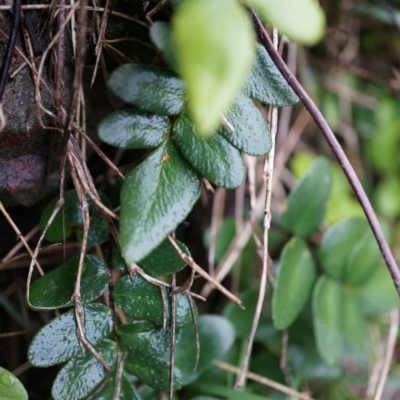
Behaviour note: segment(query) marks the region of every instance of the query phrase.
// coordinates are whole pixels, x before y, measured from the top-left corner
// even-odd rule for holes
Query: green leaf
[[[64,191],[64,206],[57,214],[48,229],[45,236],[46,239],[53,242],[59,242],[68,237],[74,232],[78,240],[82,243],[83,233],[83,218],[80,203],[77,194],[75,190]],[[108,239],[109,233],[108,225],[103,216],[96,208],[92,200],[87,195],[87,200],[89,205],[90,223],[87,246],[93,246],[102,243]],[[53,198],[43,211],[40,220],[40,227],[42,232],[53,211],[54,207],[59,197]],[[101,200],[105,206],[110,208],[111,204],[107,197],[102,192],[98,192]]]
[[[194,127],[186,112],[177,119],[173,128],[173,133],[176,143],[187,160],[202,174],[213,183],[226,188],[236,188],[242,184],[245,175],[245,171],[242,158],[240,152],[227,142],[221,135],[217,134],[210,138],[199,137]]]
[[[230,143],[238,149],[243,151],[248,154],[257,156],[266,154],[270,149],[272,145],[271,136],[267,124],[260,111],[255,106],[252,101],[243,94],[239,94],[233,106],[228,113],[226,117],[235,130],[235,132],[232,132],[224,126],[221,127],[218,132]]]
[[[175,361],[175,365],[182,371],[183,377],[183,386],[193,382],[208,368],[212,365],[213,361],[220,359],[232,347],[235,337],[235,331],[231,323],[226,319],[222,317],[214,315],[202,315],[198,321],[198,329],[200,344],[200,356],[197,369],[193,370],[195,365],[196,355],[196,347],[194,327],[190,326],[182,329],[180,337],[176,344]]]
[[[120,383],[120,391],[119,395],[118,400],[141,400],[134,387],[125,374],[123,374]],[[115,375],[116,371],[112,371],[109,379],[106,385],[102,391],[93,397],[93,400],[109,400],[113,398],[115,391],[116,384],[115,379]]]
[[[175,115],[180,113],[184,107],[184,87],[183,82],[179,79],[170,71],[166,69],[147,65],[141,65],[125,64],[115,70],[111,75],[109,81],[109,87],[114,94],[122,100],[139,108],[160,115]]]
[[[144,161],[129,173],[125,178],[121,193],[120,237],[124,257],[127,263],[138,262],[146,256],[164,240],[165,236],[174,230],[186,217],[199,197],[201,188],[199,176],[183,158],[172,141],[168,139]]]
[[[281,33],[287,35],[291,40],[308,45],[314,45],[323,38],[325,31],[325,16],[321,8],[316,0],[281,0],[277,2],[273,0],[246,0],[250,7],[254,7],[259,12],[263,22],[267,22],[278,29]]]
[[[173,23],[173,38],[176,48],[179,69],[187,88],[189,107],[198,132],[203,136],[212,134],[218,127],[221,121],[221,114],[227,111],[241,88],[250,69],[254,53],[255,41],[252,25],[245,11],[236,0],[215,0],[211,1],[197,0],[192,0],[184,3],[177,11]]]
[[[74,291],[75,283],[77,275],[79,260],[78,255],[66,263],[49,272],[32,283],[30,290],[30,303],[34,308],[43,309],[51,309],[65,307],[69,307],[73,305],[71,298]],[[99,297],[104,293],[108,286],[108,281],[107,268],[103,260],[97,257],[87,254],[84,258],[84,266],[81,281],[81,300],[83,304],[90,302]]]
[[[255,394],[248,390],[239,390],[232,388],[226,386],[226,385],[203,383],[198,384],[196,383],[191,387],[198,393],[202,393],[208,395],[218,396],[218,398],[211,397],[197,397],[194,399],[201,400],[218,400],[222,398],[232,400],[244,400],[242,399],[251,400],[273,400],[272,398]]]
[[[331,365],[339,363],[342,355],[343,345],[341,327],[342,310],[341,303],[343,292],[339,282],[326,276],[321,276],[317,282],[313,292],[313,297],[312,301],[314,329],[318,351],[322,358],[327,364]]]
[[[0,400],[28,400],[28,396],[26,391],[24,387],[20,381],[10,372],[4,368],[0,367]]]
[[[265,48],[258,43],[256,47],[257,51],[251,72],[248,76],[243,89],[243,93],[253,99],[259,100],[261,103],[279,106],[288,106],[297,103],[299,99],[275,65]]]
[[[102,141],[110,145],[127,149],[144,149],[153,148],[159,145],[164,139],[169,132],[170,128],[170,123],[168,117],[150,114],[146,112],[138,110],[131,109],[117,111],[111,114],[102,121],[98,127],[98,135]]]
[[[316,267],[313,259],[303,240],[297,237],[293,237],[286,245],[283,250],[282,254],[272,301],[272,316],[275,328],[279,330],[285,329],[291,325],[307,302],[311,294],[312,288],[316,279]]]
[[[357,285],[366,282],[377,267],[379,263],[380,253],[378,246],[366,219],[362,217],[354,217],[338,223],[325,232],[319,249],[318,256],[324,270],[333,277],[344,280],[350,284]]]
[[[75,310],[71,309],[60,316],[55,318],[48,324],[39,330],[31,342],[28,352],[28,358],[30,363],[37,367],[46,367],[62,363],[74,357],[82,354],[82,349],[80,346],[77,335],[77,327],[75,319]],[[102,304],[89,304],[84,306],[85,316],[85,333],[86,337],[91,344],[95,346],[102,339],[111,333],[112,329],[112,323],[110,310]]]
[[[150,37],[152,41],[155,45],[161,52],[165,60],[172,69],[176,71],[177,69],[177,63],[176,59],[175,50],[172,41],[172,31],[170,23],[160,21],[156,21],[150,28]]]
[[[323,158],[317,158],[313,163],[307,172],[298,183],[294,190],[290,194],[287,201],[287,209],[281,214],[280,223],[282,227],[292,232],[306,237],[313,233],[319,226],[323,220],[326,208],[326,204],[330,194],[332,182],[330,169],[328,161]]]
[[[114,298],[116,306],[128,314],[136,319],[150,321],[157,325],[161,325],[163,321],[163,304],[161,290],[160,288],[148,282],[139,275],[135,276],[133,283],[129,275],[126,275],[118,280],[114,288]],[[191,324],[192,320],[189,301],[187,295],[179,293],[176,297],[176,327],[182,327]],[[165,295],[167,310],[167,322],[169,318],[170,300],[170,289],[164,288],[163,290]]]
[[[85,355],[79,358],[75,358],[69,361],[58,373],[53,383],[52,390],[52,395],[55,400],[77,400],[86,399],[89,394],[106,378],[106,371],[102,364],[88,351]],[[95,346],[96,350],[103,358],[112,369],[115,365],[117,356],[116,345],[112,340],[105,339]]]

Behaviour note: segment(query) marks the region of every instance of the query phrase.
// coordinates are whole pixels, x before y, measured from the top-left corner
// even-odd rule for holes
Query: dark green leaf
[[[123,374],[121,379],[120,386],[120,391],[119,395],[118,400],[141,400],[134,387],[125,374]],[[115,375],[116,371],[112,371],[110,378],[102,391],[93,397],[93,400],[109,400],[114,398],[115,388],[116,388]]]
[[[79,261],[78,255],[66,263],[49,272],[32,283],[30,290],[30,304],[35,308],[51,309],[72,306],[74,301],[70,300],[74,290]],[[108,286],[108,281],[107,268],[103,260],[97,257],[87,254],[84,258],[84,266],[81,281],[81,299],[82,303],[87,303],[92,301],[102,295]]]
[[[222,317],[214,315],[202,315],[198,320],[198,329],[200,344],[200,356],[197,368],[194,372],[196,356],[196,345],[194,327],[190,326],[182,329],[180,337],[176,344],[175,361],[175,365],[182,371],[183,377],[183,385],[186,385],[196,380],[199,376],[203,372],[212,365],[213,361],[221,358],[232,346],[235,338],[235,332],[231,323],[226,319]]]
[[[12,373],[1,367],[0,368],[0,400],[28,400],[28,396],[26,390],[22,384]]]
[[[307,172],[298,183],[294,190],[290,193],[287,203],[287,209],[281,214],[280,223],[283,228],[303,236],[308,236],[314,232],[319,226],[323,220],[326,208],[326,204],[330,194],[332,183],[330,168],[327,160],[323,158],[318,158],[313,163]]]
[[[379,263],[380,253],[378,246],[366,219],[362,217],[354,217],[338,223],[325,232],[319,251],[318,256],[324,270],[330,275],[338,279],[342,279],[349,283],[354,285],[361,284],[367,281]]]
[[[169,132],[170,124],[168,117],[150,114],[146,112],[138,110],[131,109],[117,111],[111,114],[102,121],[98,127],[98,135],[102,141],[110,145],[127,149],[146,149],[158,146],[164,139]]]
[[[131,104],[141,109],[160,115],[175,115],[180,113],[184,107],[184,86],[182,81],[180,80],[169,70],[153,66],[145,65],[141,65],[125,64],[117,69],[110,75],[109,86],[112,92],[127,103]]]
[[[155,45],[161,52],[165,60],[172,69],[176,71],[177,69],[177,65],[174,47],[172,43],[172,32],[171,27],[169,23],[160,21],[156,21],[150,28],[150,37]]]
[[[244,86],[243,91],[246,95],[263,103],[278,106],[287,106],[292,105],[298,102],[298,98],[279,71],[273,62],[268,53],[262,45],[257,44],[257,51],[255,60],[251,72],[248,77]]]
[[[244,179],[245,171],[242,158],[239,151],[232,146],[220,135],[215,135],[210,138],[205,138],[198,136],[193,125],[186,112],[177,119],[173,128],[173,134],[177,144],[186,159],[202,174],[213,183],[226,188],[235,188],[241,185]]]
[[[212,1],[192,0],[183,4],[177,11],[173,20],[173,37],[179,69],[187,88],[188,102],[192,117],[198,131],[202,136],[211,136],[221,123],[221,113],[225,113],[232,104],[237,94],[241,88],[250,69],[254,53],[255,42],[254,31],[247,13],[236,0],[216,0]]]
[[[172,141],[168,139],[144,161],[128,174],[127,174],[122,188],[121,199],[120,233],[123,255],[127,263],[138,262],[146,256],[164,240],[166,235],[173,231],[186,217],[199,197],[201,188],[199,176],[183,158]]]
[[[313,292],[312,306],[313,308],[313,319],[317,348],[319,353],[324,361],[330,365],[337,364],[340,360],[342,355],[343,345],[341,326],[342,310],[341,302],[343,294],[341,286],[339,282],[326,276],[321,276],[317,282]]]
[[[311,294],[312,288],[316,278],[316,268],[312,257],[303,240],[295,236],[288,242],[283,250],[272,302],[272,315],[274,323],[276,329],[282,330],[291,325],[307,302]]]
[[[60,370],[56,377],[52,387],[52,395],[55,400],[77,400],[86,399],[89,394],[106,378],[106,371],[102,364],[88,351],[83,357],[72,359]],[[111,368],[115,367],[117,357],[116,344],[110,340],[104,339],[95,346],[96,351],[99,353]]]
[[[71,309],[55,319],[38,331],[31,343],[28,352],[28,358],[31,364],[38,367],[46,367],[65,362],[71,358],[82,354],[82,350],[79,343],[77,335],[77,327],[75,319],[75,310]],[[103,305],[99,304],[89,304],[84,306],[85,314],[85,333],[86,337],[91,344],[95,346],[97,342],[111,333],[112,329],[112,323],[110,310]]]
[[[161,325],[163,321],[163,306],[161,290],[160,288],[148,282],[139,275],[135,277],[133,282],[128,274],[118,280],[114,288],[114,298],[116,306],[136,319],[150,321],[157,325]],[[192,323],[192,319],[188,297],[184,294],[178,294],[176,297],[176,326],[180,327],[188,325]],[[167,306],[167,317],[169,316],[170,304],[170,289],[163,288]]]
[[[257,156],[266,154],[270,149],[272,144],[271,137],[268,127],[265,120],[260,112],[249,98],[242,94],[239,94],[233,106],[228,113],[226,117],[235,130],[235,132],[232,132],[223,125],[218,132],[224,136],[226,140],[240,150],[251,155]]]

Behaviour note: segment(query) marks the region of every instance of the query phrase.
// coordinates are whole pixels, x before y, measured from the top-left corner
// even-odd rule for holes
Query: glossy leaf
[[[71,309],[60,316],[55,318],[48,324],[39,330],[31,342],[28,352],[28,358],[30,363],[37,367],[46,367],[62,363],[78,355],[83,355],[77,336],[77,327],[75,317],[75,310]],[[110,334],[112,330],[112,323],[110,310],[102,304],[89,304],[84,306],[85,316],[85,335],[89,342],[94,346],[102,339]]]
[[[118,280],[114,288],[114,298],[116,306],[128,314],[136,319],[150,321],[157,325],[162,325],[163,319],[163,304],[161,290],[160,288],[148,282],[138,274],[133,281],[128,274]],[[176,297],[176,327],[182,327],[191,324],[192,320],[188,297],[184,294],[178,294]],[[165,299],[167,304],[167,317],[169,317],[170,303],[170,289],[164,288]]]
[[[316,279],[316,267],[313,259],[303,240],[297,237],[293,237],[286,245],[283,250],[282,254],[272,301],[272,315],[275,328],[280,330],[285,329],[291,325],[307,302],[311,294],[312,288]]]
[[[333,226],[324,234],[318,254],[318,257],[324,270],[330,275],[338,279],[342,279],[349,283],[354,285],[361,284],[367,281],[379,263],[380,253],[378,246],[366,219],[362,217],[355,217],[343,221]]]
[[[288,106],[297,103],[299,100],[297,96],[291,88],[285,79],[281,74],[270,57],[268,53],[262,45],[257,44],[256,56],[250,73],[247,78],[243,88],[243,93],[253,99],[255,99],[265,104],[269,104],[277,106]]]
[[[75,190],[64,191],[64,206],[57,214],[48,229],[45,236],[46,239],[53,242],[59,242],[69,237],[71,233],[75,233],[78,240],[82,242],[83,234],[83,218],[79,201],[77,194]],[[92,200],[87,195],[87,200],[89,205],[90,223],[90,227],[88,237],[88,246],[93,246],[102,243],[108,239],[109,233],[109,229],[107,223],[102,215],[96,208]],[[42,232],[53,211],[53,209],[59,198],[53,198],[43,211],[40,220],[40,227]],[[111,208],[110,202],[104,193],[99,192],[100,199],[106,207]]]
[[[263,21],[270,24],[278,29],[281,33],[286,35],[292,40],[303,44],[310,45],[315,44],[322,39],[325,31],[325,16],[322,9],[316,0],[281,0],[277,2],[273,0],[246,0],[250,7],[254,7],[259,13]]]
[[[227,188],[236,188],[242,184],[245,175],[245,171],[242,158],[240,152],[230,144],[220,135],[215,135],[210,138],[200,137],[197,133],[193,124],[189,118],[187,113],[183,113],[177,120],[173,128],[173,133],[176,143],[187,160],[203,175],[212,182],[220,186]]]
[[[199,133],[203,136],[211,136],[221,123],[221,113],[225,113],[232,104],[237,94],[241,88],[250,69],[254,54],[255,40],[252,25],[246,12],[236,0],[216,0],[212,1],[192,0],[184,3],[177,11],[173,23],[173,37],[179,69],[187,88],[188,102],[193,120]]]
[[[85,355],[79,358],[75,358],[69,361],[58,373],[53,383],[52,390],[52,395],[55,400],[77,400],[86,399],[89,394],[106,378],[106,372],[103,366],[88,350]],[[96,350],[103,358],[112,369],[115,366],[117,357],[115,342],[106,339],[95,346]]]
[[[282,227],[294,233],[304,236],[308,236],[314,232],[319,226],[323,220],[326,209],[326,204],[330,194],[332,182],[329,164],[327,160],[323,158],[318,158],[313,163],[307,172],[298,183],[294,190],[290,194],[287,201],[287,209],[281,214],[280,223]]]
[[[141,400],[134,387],[125,374],[123,374],[120,383],[120,390],[118,400]],[[109,400],[113,398],[115,391],[116,385],[116,381],[115,377],[116,371],[112,371],[109,379],[104,389],[93,397],[93,400]]]
[[[177,69],[177,63],[176,59],[175,50],[172,41],[172,33],[171,26],[169,23],[161,21],[156,21],[150,28],[150,37],[152,41],[155,45],[161,52],[165,60],[172,69],[176,71]]]
[[[117,111],[111,114],[102,121],[98,127],[98,135],[102,141],[110,145],[126,149],[144,149],[153,148],[159,145],[164,139],[169,132],[170,124],[168,117],[157,115],[153,115],[143,111],[131,109]]]
[[[55,308],[68,307],[73,305],[71,298],[74,291],[78,268],[79,260],[78,255],[66,263],[60,266],[34,281],[31,286],[30,291],[30,302],[33,307],[38,309],[43,308],[51,309]],[[104,293],[108,286],[108,281],[107,268],[103,260],[97,257],[87,254],[84,258],[84,266],[81,281],[81,300],[83,304],[90,302],[99,297]]]
[[[336,364],[340,361],[342,355],[343,343],[341,326],[342,310],[341,302],[343,293],[339,282],[326,276],[321,276],[318,281],[314,289],[312,303],[314,329],[317,347],[319,353],[324,361],[329,365]]]
[[[221,127],[218,132],[230,143],[238,149],[243,151],[248,154],[257,156],[266,154],[270,149],[272,144],[271,137],[268,127],[264,118],[259,110],[255,106],[252,101],[243,94],[239,94],[235,103],[229,111],[226,117],[229,122],[234,128],[236,132],[232,132],[224,126]]]
[[[24,387],[20,381],[10,372],[4,368],[0,367],[0,400],[28,400],[28,396],[26,391]]]
[[[166,235],[173,231],[186,217],[199,197],[201,188],[199,176],[191,167],[181,155],[173,142],[168,139],[138,166],[126,175],[121,194],[120,238],[124,257],[127,263],[138,262],[146,256],[164,240]]]
[[[111,75],[109,81],[109,87],[114,94],[122,100],[139,108],[160,115],[175,115],[180,113],[184,107],[184,86],[182,81],[175,76],[171,71],[166,69],[148,65],[141,65],[125,64],[115,70]]]
[[[183,386],[193,382],[208,368],[212,365],[213,361],[220,359],[226,354],[233,344],[235,337],[235,331],[231,323],[226,319],[222,317],[214,315],[202,315],[198,320],[198,329],[200,344],[200,356],[197,368],[198,369],[194,370],[196,355],[196,350],[195,333],[192,325],[181,330],[181,334],[179,339],[176,344],[175,361],[177,368],[181,370],[183,375]]]

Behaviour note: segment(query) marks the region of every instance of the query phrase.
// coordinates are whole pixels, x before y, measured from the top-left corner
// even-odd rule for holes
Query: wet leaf
[[[77,336],[77,327],[75,317],[75,310],[71,309],[60,316],[55,318],[48,324],[39,330],[31,342],[28,352],[28,358],[30,363],[37,367],[46,367],[62,363],[76,356],[83,354]],[[110,334],[112,330],[112,323],[110,310],[102,304],[89,304],[84,306],[85,316],[85,331],[86,337],[90,343],[94,346],[102,339]]]
[[[287,35],[291,40],[308,45],[313,45],[322,39],[325,31],[325,16],[323,11],[316,0],[281,0],[277,2],[273,0],[246,0],[250,7],[254,7],[259,13],[263,21],[277,28],[283,34]]]
[[[199,176],[180,154],[172,140],[167,140],[139,165],[126,176],[121,193],[120,235],[124,259],[129,263],[138,262],[161,244],[167,234],[173,231],[186,217],[199,197],[201,188]]]
[[[330,168],[327,160],[323,158],[317,158],[313,163],[307,172],[298,183],[293,191],[289,195],[287,203],[287,209],[281,214],[280,223],[282,227],[292,232],[306,237],[313,233],[319,226],[323,220],[326,209],[326,204],[330,194],[332,183]]]
[[[117,111],[111,114],[102,121],[98,127],[98,135],[102,141],[110,145],[126,149],[147,149],[156,147],[161,143],[169,132],[170,124],[168,117],[150,114],[146,112],[138,110],[131,109]]]
[[[208,368],[212,365],[213,361],[219,359],[226,354],[233,344],[235,337],[235,331],[231,323],[224,317],[213,315],[202,315],[198,320],[198,329],[200,344],[200,356],[198,365],[196,370],[194,371],[196,356],[196,347],[194,327],[190,326],[182,329],[180,337],[176,344],[175,364],[182,373],[183,377],[183,385],[187,385],[194,381]]]
[[[222,136],[217,134],[210,138],[199,137],[194,127],[186,112],[177,119],[173,128],[173,133],[176,143],[187,160],[203,175],[212,182],[220,186],[227,188],[236,188],[242,184],[245,175],[245,171],[242,158],[240,152],[231,145]]]
[[[229,122],[234,128],[236,132],[232,132],[224,126],[221,127],[218,132],[230,143],[238,149],[243,151],[248,154],[257,156],[266,154],[270,149],[272,144],[271,137],[268,127],[264,118],[259,110],[255,106],[252,101],[243,94],[239,94],[234,104],[228,113],[226,117]]]
[[[329,365],[338,364],[341,358],[343,349],[342,327],[341,323],[342,313],[342,306],[341,302],[343,293],[339,282],[324,275],[319,278],[313,292],[312,304],[314,329],[317,347],[319,353],[323,360]]]
[[[0,367],[0,400],[28,400],[28,396],[26,391],[24,387],[20,381],[10,372],[4,368]]]
[[[123,374],[121,379],[120,386],[120,391],[119,395],[118,400],[141,400],[134,387],[125,374]],[[93,397],[93,400],[109,400],[113,398],[115,392],[116,382],[115,375],[116,371],[112,371],[110,378],[108,382],[102,391]]]
[[[150,28],[150,37],[153,43],[154,43],[158,50],[160,50],[165,60],[172,69],[176,71],[177,69],[177,63],[176,59],[175,50],[172,41],[172,33],[171,26],[169,23],[161,21],[156,21]]]
[[[367,281],[373,272],[379,266],[380,251],[368,223],[366,219],[362,217],[353,217],[338,223],[325,232],[319,249],[318,256],[324,270],[333,277],[344,280],[350,284],[358,285]]]
[[[303,240],[297,237],[293,237],[286,245],[283,250],[282,254],[272,301],[272,316],[275,328],[280,330],[285,329],[291,325],[307,302],[311,294],[312,288],[316,279],[316,267],[313,259]]]
[[[77,400],[86,399],[89,394],[106,378],[106,372],[103,366],[88,350],[85,355],[79,358],[75,358],[69,361],[58,373],[53,383],[52,390],[52,395],[55,400]],[[105,339],[95,346],[96,350],[103,358],[112,369],[115,366],[117,357],[116,344],[112,340]]]
[[[250,20],[246,12],[236,0],[216,0],[212,1],[192,0],[182,4],[177,11],[173,23],[173,39],[176,49],[176,54],[180,72],[186,85],[190,111],[197,129],[202,136],[211,136],[221,123],[221,113],[225,113],[229,109],[245,80],[246,76],[250,69],[254,53],[255,42],[254,33]]]
[[[292,105],[298,102],[298,98],[285,79],[281,74],[270,57],[268,53],[262,45],[257,44],[257,50],[252,69],[246,80],[243,90],[244,94],[265,104],[269,104],[277,106],[287,106]]]
[[[114,288],[114,298],[116,306],[121,309],[126,313],[136,319],[150,321],[157,325],[162,325],[163,319],[163,305],[161,292],[160,288],[148,282],[138,274],[132,283],[130,276],[126,275],[118,280]],[[180,327],[188,325],[192,323],[189,300],[185,294],[178,294],[176,297],[176,326]],[[170,300],[170,289],[164,288],[167,311],[167,321],[169,320]]]
[[[109,87],[114,94],[122,100],[139,108],[160,115],[175,115],[180,113],[184,107],[184,86],[182,81],[176,77],[176,75],[169,70],[163,68],[147,65],[141,65],[125,64],[115,70],[111,75],[109,81]]]
[[[60,266],[34,281],[31,286],[30,291],[30,302],[33,307],[38,309],[43,308],[51,309],[72,306],[71,297],[74,291],[78,268],[79,260],[78,255],[66,263]],[[108,281],[107,268],[103,260],[97,257],[87,254],[84,258],[84,266],[81,281],[81,300],[83,304],[90,302],[102,295],[108,286]]]

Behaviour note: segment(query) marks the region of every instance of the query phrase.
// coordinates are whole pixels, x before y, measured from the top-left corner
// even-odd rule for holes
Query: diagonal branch
[[[400,296],[400,274],[395,260],[380,226],[371,204],[354,170],[340,145],[325,119],[317,107],[296,78],[289,69],[279,54],[275,49],[269,36],[256,14],[252,11],[251,13],[259,39],[268,52],[273,61],[281,73],[298,96],[322,132],[327,142],[331,148],[354,191],[370,225],[393,281],[395,287]]]

